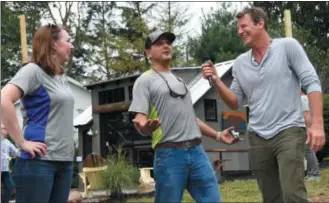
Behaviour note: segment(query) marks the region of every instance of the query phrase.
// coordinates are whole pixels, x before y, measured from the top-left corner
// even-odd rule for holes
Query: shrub
[[[123,196],[122,189],[130,189],[134,188],[138,186],[139,174],[139,170],[129,163],[125,156],[125,154],[122,148],[121,147],[117,149],[118,153],[115,155],[110,155],[107,160],[107,169],[101,172],[100,176],[101,176],[101,185],[111,191],[111,197],[121,199]]]

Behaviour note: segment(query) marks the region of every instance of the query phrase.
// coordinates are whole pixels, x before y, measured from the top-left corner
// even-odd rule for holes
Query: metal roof
[[[202,73],[199,73],[188,85],[188,87],[191,93],[192,103],[195,104],[211,87],[209,84],[208,80],[207,80],[202,77]],[[219,77],[223,77],[227,71],[228,72],[230,70],[233,64],[234,60],[233,60],[225,62],[216,64],[215,65],[215,66],[217,73]]]
[[[192,103],[195,104],[211,87],[209,84],[208,80],[207,80],[202,77],[202,73],[199,73],[188,85],[188,87],[191,93]],[[74,119],[74,127],[76,127],[88,124],[92,119],[92,106],[90,106],[78,116]],[[230,60],[232,61],[228,61],[221,63],[215,64],[215,66],[218,76],[222,78],[231,68],[234,62],[234,60]],[[105,82],[101,82],[101,83],[110,82],[108,81],[103,81]],[[138,75],[133,75],[135,76],[131,76],[129,77],[134,77]],[[120,79],[123,79],[128,77],[124,77]]]
[[[86,88],[90,88],[94,86],[101,85],[107,83],[116,81],[126,79],[132,78],[136,77],[136,78],[142,74],[138,72],[137,73],[133,73],[129,75],[119,77],[111,79],[98,82],[93,83],[91,84],[85,85]],[[174,67],[170,69],[172,70],[194,70],[201,69],[201,66],[196,66],[198,67]]]
[[[87,88],[91,88],[91,87],[103,84],[110,82],[118,81],[121,80],[131,78],[137,77],[136,78],[142,74],[139,73],[135,73],[127,76],[124,76],[116,78],[115,78],[108,80],[103,81],[94,83],[87,85],[84,86]]]
[[[73,126],[76,127],[85,125],[92,121],[92,106],[90,106],[86,109],[74,119],[74,121]]]

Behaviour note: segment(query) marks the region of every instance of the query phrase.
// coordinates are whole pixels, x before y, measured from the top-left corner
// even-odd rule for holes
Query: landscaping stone
[[[79,189],[72,189],[70,192],[69,196],[68,203],[82,203],[83,198],[82,197],[79,191],[77,190]]]

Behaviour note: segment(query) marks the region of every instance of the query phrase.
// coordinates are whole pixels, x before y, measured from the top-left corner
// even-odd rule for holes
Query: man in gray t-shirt
[[[215,174],[208,157],[201,145],[201,134],[205,135],[219,141],[229,144],[235,143],[238,139],[232,137],[228,129],[222,132],[217,132],[208,126],[200,120],[196,118],[189,90],[184,82],[170,71],[169,66],[172,54],[172,47],[171,45],[175,38],[175,34],[167,32],[163,33],[155,32],[149,35],[145,44],[146,52],[152,63],[152,69],[142,74],[136,81],[133,88],[133,99],[129,111],[136,113],[135,119],[133,121],[137,129],[143,134],[152,135],[152,145],[155,151],[154,160],[154,173],[156,184],[155,202],[181,202],[182,196],[185,189],[189,191],[194,199],[198,202],[220,202],[220,197],[217,180]]]
[[[291,38],[271,39],[267,32],[267,14],[259,7],[246,7],[236,16],[238,33],[244,44],[252,49],[242,54],[235,60],[232,71],[233,80],[230,88],[227,88],[217,75],[215,69],[211,63],[203,65],[203,78],[211,77],[216,88],[221,97],[231,109],[236,109],[246,101],[250,107],[248,126],[250,150],[250,163],[255,175],[265,203],[280,202],[308,202],[304,180],[304,148],[306,140],[305,127],[301,107],[300,92],[301,86],[306,89],[310,100],[313,121],[309,131],[311,138],[311,146],[314,151],[320,150],[325,142],[322,106],[322,96],[320,82],[315,70],[302,47],[297,40]]]
[[[164,72],[158,72],[152,69],[143,74],[136,81],[134,85],[133,92],[134,97],[129,111],[143,113],[150,116],[152,120],[157,118],[161,121],[161,125],[154,134],[152,140],[153,141],[152,146],[155,147],[158,143],[165,142],[180,142],[197,138],[201,138],[201,133],[194,112],[190,94],[186,87],[186,85],[170,71]],[[166,93],[169,91],[168,86],[174,91],[181,94],[187,94],[181,98],[175,98]],[[169,82],[167,87],[165,81]],[[160,94],[164,92],[166,94]]]

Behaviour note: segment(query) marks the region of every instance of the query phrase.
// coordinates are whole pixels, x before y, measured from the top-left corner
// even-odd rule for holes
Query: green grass
[[[228,181],[220,185],[220,190],[221,194],[222,202],[262,202],[261,194],[258,188],[256,180],[237,180],[233,181]],[[306,183],[308,195],[309,199],[313,199],[316,197],[325,195],[329,197],[329,169],[322,169],[321,172],[321,180],[318,182],[308,182]],[[129,199],[128,202],[153,202],[155,198],[142,198],[140,199]],[[194,202],[194,201],[186,190],[183,197],[183,202]]]

